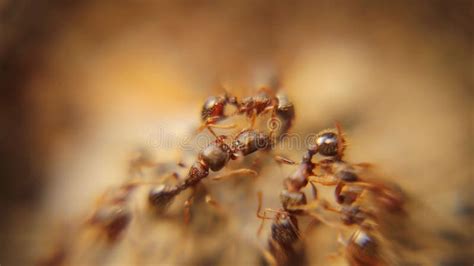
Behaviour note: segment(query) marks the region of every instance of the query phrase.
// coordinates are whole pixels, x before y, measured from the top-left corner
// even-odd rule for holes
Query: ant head
[[[316,140],[316,144],[318,148],[318,153],[323,156],[332,157],[342,157],[343,152],[345,148],[345,141],[340,130],[330,129],[332,130],[325,130],[319,133],[318,134]]]
[[[208,118],[215,117],[222,117],[224,114],[224,107],[226,102],[226,98],[221,96],[211,96],[207,98],[202,107],[201,114],[201,120],[205,122]]]

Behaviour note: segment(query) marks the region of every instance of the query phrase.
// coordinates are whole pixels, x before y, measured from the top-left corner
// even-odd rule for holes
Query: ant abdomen
[[[271,235],[273,240],[277,242],[281,246],[290,246],[299,239],[299,234],[298,227],[296,219],[286,214],[283,214],[275,219],[271,227]]]
[[[164,185],[161,185],[151,189],[148,195],[148,198],[150,205],[156,209],[158,213],[161,213],[165,211],[172,202],[174,198],[179,192],[179,190],[175,187],[170,186],[166,185],[162,184]]]

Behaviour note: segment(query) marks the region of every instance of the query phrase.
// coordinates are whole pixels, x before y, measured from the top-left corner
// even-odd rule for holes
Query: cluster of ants
[[[298,223],[299,217],[310,217],[313,221],[310,225],[321,223],[337,228],[356,228],[345,241],[340,234],[339,241],[343,246],[346,260],[351,265],[386,265],[380,253],[377,233],[377,212],[364,207],[364,198],[373,197],[380,208],[393,212],[402,212],[404,202],[401,193],[380,182],[364,178],[362,170],[371,167],[369,164],[351,164],[344,160],[346,141],[340,125],[336,123],[335,129],[324,130],[318,133],[314,143],[310,144],[299,163],[282,156],[274,156],[276,163],[296,166],[296,170],[285,179],[279,196],[281,205],[280,209],[261,209],[262,195],[258,193],[258,204],[257,217],[262,220],[258,234],[263,229],[265,219],[272,220],[271,231],[263,257],[268,264],[281,265],[293,265],[304,264],[304,255],[300,247],[304,240]],[[99,205],[85,222],[83,226],[99,228],[108,242],[116,242],[129,226],[133,216],[127,205],[134,190],[141,185],[152,185],[147,196],[148,205],[158,214],[165,214],[177,195],[188,189],[194,190],[205,178],[223,169],[230,161],[245,157],[259,151],[270,151],[274,143],[279,141],[279,137],[290,129],[295,117],[294,105],[282,91],[275,92],[269,89],[260,89],[256,95],[240,100],[228,94],[209,97],[202,106],[200,131],[207,129],[215,139],[201,150],[185,176],[171,175],[177,180],[171,185],[160,181],[148,181],[138,178],[132,178],[114,190],[106,192],[99,200]],[[219,123],[235,116],[245,116],[249,121],[249,128],[243,129],[234,137],[216,134],[214,128],[232,128],[236,125],[224,125]],[[271,120],[278,119],[280,127],[265,132],[254,127],[256,119],[270,113]],[[334,204],[318,197],[318,186],[334,186]],[[193,194],[184,203],[184,222],[189,223],[193,199]],[[139,171],[140,167],[156,165],[140,157],[132,163],[132,169]],[[256,175],[254,170],[243,168],[225,174]],[[337,223],[327,221],[324,217],[325,212],[338,215],[339,219]],[[308,201],[304,190],[310,184],[314,200]],[[61,264],[60,256],[56,255],[49,259],[47,264]],[[212,204],[217,204],[209,195],[205,202]],[[232,106],[235,111],[229,115],[226,106]],[[219,180],[223,175],[211,177]],[[267,214],[274,213],[273,217]]]

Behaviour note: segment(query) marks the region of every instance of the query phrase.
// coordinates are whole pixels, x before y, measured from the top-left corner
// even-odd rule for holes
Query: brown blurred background
[[[0,206],[4,214],[0,220],[0,265],[30,265],[54,241],[48,237],[57,224],[72,222],[104,188],[125,178],[128,154],[139,146],[151,150],[156,160],[175,160],[176,148],[160,149],[149,142],[161,128],[179,139],[198,126],[200,105],[208,95],[222,93],[217,89],[216,81],[222,81],[230,91],[240,96],[247,95],[272,71],[280,73],[285,89],[296,105],[297,119],[292,132],[308,134],[333,125],[334,120],[341,121],[350,139],[349,160],[373,162],[413,197],[412,211],[415,222],[448,244],[425,256],[435,265],[472,265],[473,232],[472,135],[472,1],[180,1],[58,1],[0,0],[0,86],[2,93],[0,109],[1,141],[1,177]],[[264,190],[267,205],[275,208],[282,177],[265,176],[253,185]],[[238,212],[248,221],[244,235],[252,235],[259,221],[253,216],[255,210],[255,189]],[[331,241],[314,236],[312,253]],[[312,260],[310,264],[325,264],[323,253]],[[259,253],[249,245],[240,254]],[[243,232],[242,224],[236,223],[235,233]],[[296,159],[301,151],[288,151]],[[109,263],[128,265],[126,260]]]

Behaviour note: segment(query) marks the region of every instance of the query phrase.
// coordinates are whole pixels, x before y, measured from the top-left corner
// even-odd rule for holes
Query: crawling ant
[[[311,176],[315,176],[313,170],[319,165],[312,162],[313,157],[318,154],[327,157],[332,157],[336,159],[341,158],[345,147],[345,140],[339,138],[333,131],[326,130],[321,132],[317,135],[315,144],[311,144],[303,156],[301,162],[297,167],[298,167],[291,175],[284,180],[284,189],[280,195],[282,205],[286,210],[289,206],[306,205],[306,198],[304,194],[301,190],[309,183],[311,184],[314,198],[317,198],[317,190],[312,181]],[[276,160],[281,163],[292,165],[296,165],[295,162],[287,158],[277,157]]]
[[[278,265],[283,265],[294,264],[296,260],[302,262],[304,255],[304,251],[302,248],[298,253],[293,246],[300,240],[299,233],[297,215],[305,214],[299,210],[291,208],[294,206],[299,206],[306,205],[307,201],[305,193],[301,191],[308,183],[309,177],[313,175],[313,170],[316,166],[312,161],[313,156],[319,152],[321,147],[323,152],[327,150],[326,144],[321,142],[321,146],[315,145],[310,145],[303,157],[301,162],[296,170],[288,177],[283,181],[284,187],[280,194],[280,200],[282,209],[274,212],[276,212],[271,228],[271,234],[268,245],[270,254],[276,261]],[[257,214],[258,218],[263,219],[257,234],[260,234],[263,227],[264,220],[268,219],[265,212],[274,210],[266,209],[263,214],[260,214],[261,202],[261,192],[258,195],[259,202]],[[286,158],[279,157],[279,162],[295,165],[296,163]],[[317,192],[316,187],[312,186],[313,190],[313,196],[317,198]]]
[[[225,142],[226,136],[220,136],[200,152],[196,161],[190,168],[188,173],[182,182],[174,186],[166,185],[161,185],[150,190],[148,197],[149,203],[160,213],[164,212],[171,203],[175,197],[183,191],[189,188],[193,188],[209,175],[210,171],[217,172],[224,168],[230,160],[235,160],[242,156],[246,156],[259,150],[265,150],[271,146],[271,141],[268,134],[254,130],[243,130],[236,136],[230,145]],[[235,170],[240,173],[255,174],[252,170],[246,169]],[[191,200],[187,200],[185,204],[186,210],[191,206]],[[215,178],[218,179],[222,178],[222,176]]]
[[[112,189],[107,191],[98,199],[97,204],[98,206],[86,221],[85,226],[99,228],[105,235],[108,242],[113,243],[121,236],[130,223],[133,217],[132,212],[127,205],[132,194],[138,186],[145,185],[156,184],[156,181],[147,181],[134,179],[126,182],[117,188]]]
[[[277,210],[267,209],[261,215],[262,195],[260,191],[258,194],[258,202],[257,217],[262,220],[259,230],[257,234],[260,234],[265,220],[269,218],[273,220],[271,227],[271,233],[268,239],[268,250],[263,250],[263,253],[268,262],[273,265],[299,265],[304,263],[304,250],[301,246],[301,236],[297,218],[294,214],[284,209]],[[276,212],[275,216],[272,218],[266,216],[266,212]]]
[[[295,116],[294,105],[283,92],[275,93],[266,88],[261,88],[256,95],[246,97],[239,101],[236,97],[227,95],[227,93],[223,96],[212,96],[207,99],[202,107],[201,116],[202,125],[199,130],[204,128],[208,128],[212,134],[216,135],[210,127],[225,128],[232,128],[234,125],[216,125],[216,123],[229,117],[225,113],[225,107],[228,105],[232,105],[237,109],[233,115],[244,115],[250,119],[251,129],[254,126],[256,117],[264,113],[271,111],[272,113],[272,117],[278,117],[281,124],[280,127],[280,135],[288,131],[291,127]]]
[[[362,191],[367,190],[371,191],[377,198],[379,204],[391,211],[401,211],[404,203],[403,196],[400,192],[378,181],[370,180],[362,178],[362,171],[371,167],[371,165],[366,163],[351,164],[343,160],[344,153],[346,146],[346,142],[340,124],[336,123],[336,129],[326,130],[317,135],[316,142],[319,154],[328,158],[322,160],[317,163],[317,169],[320,173],[315,173],[314,177],[310,178],[309,182],[327,186],[336,186],[335,191],[336,201],[340,204],[350,204],[355,201]]]
[[[39,261],[39,265],[64,265],[65,261],[69,260],[74,250],[71,248],[81,246],[80,237],[87,236],[86,232],[93,232],[94,239],[99,240],[105,240],[106,245],[114,245],[118,243],[130,225],[134,215],[128,204],[133,193],[139,186],[144,185],[156,184],[158,182],[152,181],[147,181],[140,178],[132,178],[117,187],[106,190],[97,200],[93,211],[88,216],[74,232],[79,234],[73,237],[69,235],[62,235],[61,239],[55,246],[54,252]]]
[[[300,207],[307,205],[305,193],[301,191],[309,182],[312,187],[315,200],[317,200],[317,190],[314,184],[320,184],[328,186],[336,186],[335,190],[336,202],[342,206],[339,208],[334,208],[324,201],[319,201],[319,206],[325,210],[334,212],[338,214],[343,225],[347,226],[356,225],[362,228],[368,222],[376,222],[377,218],[375,214],[358,203],[368,190],[376,196],[376,200],[393,210],[400,207],[403,202],[401,197],[386,186],[378,182],[365,180],[360,177],[357,167],[368,168],[368,164],[351,165],[343,160],[344,151],[346,147],[346,141],[343,136],[341,126],[336,123],[336,129],[320,131],[317,135],[315,143],[309,147],[297,169],[284,181],[284,188],[280,194],[280,199],[282,206],[281,211],[297,219],[294,215],[304,215],[309,214],[318,220],[331,226],[333,225],[325,221],[320,215],[308,213],[307,209]],[[358,229],[347,242],[346,249],[346,256],[351,265],[381,265],[380,260],[372,256],[375,252],[375,240],[366,230]],[[277,162],[293,165],[297,164],[291,160],[279,156]],[[324,158],[313,164],[312,159],[317,154]],[[275,224],[281,214],[276,216],[274,223]],[[264,215],[258,218],[265,219]],[[274,256],[279,255],[272,252]]]

